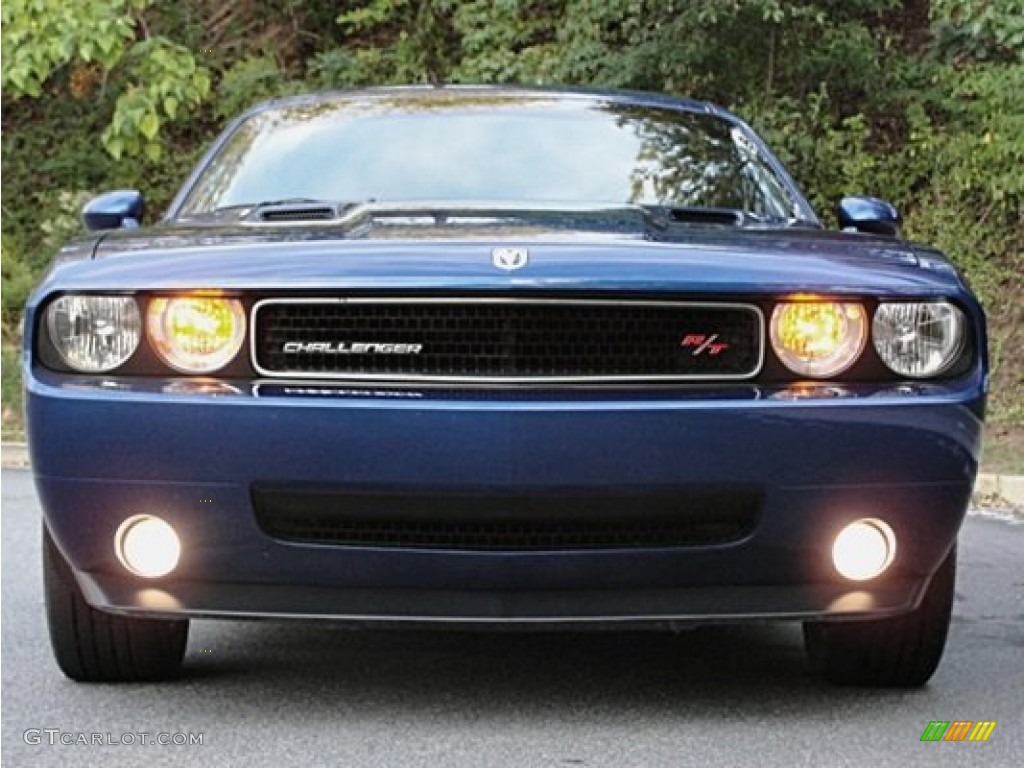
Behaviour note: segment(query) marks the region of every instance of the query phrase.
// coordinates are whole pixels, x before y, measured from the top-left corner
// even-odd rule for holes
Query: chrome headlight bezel
[[[969,343],[966,314],[956,305],[945,299],[909,301],[884,301],[879,303],[875,310],[871,325],[872,345],[879,359],[886,369],[903,378],[919,380],[933,379],[948,373],[961,360]],[[919,362],[900,364],[900,352],[894,353],[892,347],[901,340],[892,337],[900,331],[891,327],[901,322],[904,326],[903,334],[918,334],[921,327],[928,325],[949,328],[945,338],[931,341],[931,350],[939,356],[933,364],[924,366]],[[902,341],[908,345],[914,343],[914,339],[906,338]],[[912,317],[891,316],[901,312]],[[923,322],[921,316],[925,313],[931,313]]]

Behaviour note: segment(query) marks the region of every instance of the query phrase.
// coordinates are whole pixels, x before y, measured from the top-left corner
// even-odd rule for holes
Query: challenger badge
[[[282,351],[286,354],[321,354],[344,355],[376,354],[391,355],[419,355],[423,349],[423,344],[403,343],[351,342],[346,341],[332,342],[313,342],[291,341],[283,344]]]

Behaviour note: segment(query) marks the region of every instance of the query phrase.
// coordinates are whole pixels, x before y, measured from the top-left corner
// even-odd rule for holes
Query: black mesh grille
[[[532,379],[647,377],[743,378],[756,372],[761,356],[762,333],[760,315],[750,306],[628,302],[490,301],[482,300],[389,302],[384,300],[332,301],[266,302],[258,307],[255,320],[256,364],[266,373],[335,376],[420,376],[429,378]]]
[[[652,493],[454,494],[404,494],[257,488],[253,492],[257,522],[268,536],[288,541],[349,546],[494,551],[546,551],[592,549],[651,548],[729,543],[749,535],[756,523],[760,505],[760,495],[751,491],[679,491]]]

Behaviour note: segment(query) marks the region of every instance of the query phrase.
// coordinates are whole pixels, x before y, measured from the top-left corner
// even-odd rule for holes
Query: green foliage
[[[0,248],[0,272],[2,272],[2,313],[4,328],[14,328],[20,319],[22,309],[34,283],[35,276],[33,271],[25,261],[19,258],[16,253],[9,249],[5,241]]]
[[[360,59],[359,54],[344,48],[334,48],[317,54],[308,61],[307,68],[307,80],[312,88],[331,89],[352,87],[360,83],[364,75],[364,64]]]
[[[17,95],[41,96],[43,85],[56,69],[77,59],[87,63],[95,61],[108,70],[115,66],[123,57],[128,46],[135,37],[136,19],[131,12],[144,9],[151,0],[109,0],[105,2],[66,3],[61,0],[7,0],[2,7],[2,45],[4,52],[2,82],[5,89],[10,89]]]
[[[931,4],[936,26],[936,49],[949,58],[968,58],[978,60],[997,60],[1021,62],[1024,57],[1024,2],[1017,0],[934,0]]]
[[[267,55],[242,58],[224,71],[217,89],[215,112],[220,118],[227,120],[236,116],[256,102],[278,96],[285,95],[298,89],[297,84],[285,83],[286,77],[275,58]]]
[[[2,437],[5,441],[9,439],[18,440],[24,439],[20,426],[22,419],[22,395],[20,373],[20,352],[13,342],[9,342],[5,337],[2,343],[2,360],[0,364],[0,399],[2,405]]]
[[[337,17],[337,23],[349,36],[374,41],[372,46],[356,46],[355,59],[357,71],[365,73],[357,82],[397,83],[426,82],[438,84],[447,80],[456,51],[451,16],[455,3],[450,0],[372,0],[345,12]],[[378,43],[378,36],[387,42],[382,45]]]
[[[860,194],[875,194],[881,197],[893,197],[893,190],[880,187],[885,182],[877,177],[878,160],[869,150],[872,138],[872,128],[863,113],[841,118],[833,113],[833,102],[824,83],[819,90],[803,99],[779,96],[750,116],[766,140],[805,187],[812,206],[831,223],[832,208],[841,197],[854,191]]]
[[[164,122],[182,119],[200,105],[210,91],[210,77],[206,68],[198,66],[192,53],[186,48],[163,38],[151,38],[134,45],[129,56],[133,64],[130,71],[131,80],[118,98],[111,122],[102,134],[103,144],[114,158],[144,156],[155,161],[161,158],[164,146],[157,137]]]
[[[584,85],[652,90],[704,98],[729,106],[754,124],[781,156],[826,222],[843,194],[872,194],[890,199],[904,212],[908,236],[936,244],[954,258],[990,308],[996,416],[1024,422],[1023,360],[1024,311],[1016,297],[1024,285],[1024,0],[937,0],[904,4],[893,0],[701,0],[354,0],[339,5],[325,0],[175,0],[5,0],[0,14],[3,24],[3,324],[10,340],[28,290],[62,239],[77,228],[77,208],[88,195],[113,187],[143,188],[150,211],[164,206],[225,120],[263,99],[303,90],[403,83],[471,82]]]
[[[510,0],[495,3],[482,0],[459,3],[452,17],[452,26],[460,38],[461,55],[449,78],[453,82],[524,83],[551,82],[556,76],[560,51],[555,32],[558,19],[557,3]]]
[[[5,53],[2,72],[2,84],[13,92],[15,98],[41,97],[43,87],[59,69],[74,62],[97,63],[102,69],[104,81],[113,74],[120,91],[111,120],[101,135],[104,146],[114,158],[144,156],[158,161],[164,148],[158,138],[162,123],[179,118],[200,105],[210,90],[210,72],[198,65],[190,49],[163,37],[150,37],[137,14],[147,8],[153,0],[115,0],[111,2],[90,1],[70,4],[51,0],[11,0],[3,5],[3,46]],[[135,41],[141,25],[144,39]]]
[[[939,129],[941,153],[939,159],[938,176],[951,193],[973,200],[986,207],[982,214],[1019,212],[1024,201],[1024,176],[1020,173],[1024,160],[1024,66],[1007,66],[983,64],[966,69],[944,68],[938,73],[943,86],[950,94],[947,123]],[[950,131],[950,123],[958,129]]]

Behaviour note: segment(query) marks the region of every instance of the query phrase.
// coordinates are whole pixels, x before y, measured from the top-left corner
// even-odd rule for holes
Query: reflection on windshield
[[[286,198],[350,201],[530,201],[538,203],[593,203],[735,208],[763,218],[793,216],[793,204],[782,184],[743,133],[730,122],[712,114],[580,100],[445,95],[294,104],[259,112],[240,125],[205,169],[178,215],[195,216],[220,208]]]
[[[617,115],[619,126],[628,127],[636,138],[638,150],[630,176],[630,202],[641,204],[657,203],[671,206],[733,208],[763,218],[785,218],[793,215],[793,207],[783,187],[759,157],[756,148],[738,128],[720,119],[690,120],[652,120],[647,109],[616,105],[609,110]]]

